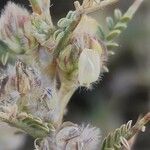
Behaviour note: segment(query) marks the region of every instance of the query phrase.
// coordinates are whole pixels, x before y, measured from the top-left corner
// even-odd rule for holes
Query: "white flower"
[[[90,86],[90,84],[98,80],[100,73],[101,69],[100,68],[100,63],[101,63],[99,51],[98,51],[91,49],[84,49],[81,54],[79,60],[78,68],[79,68],[78,80],[80,85],[83,86],[88,86],[86,87]]]

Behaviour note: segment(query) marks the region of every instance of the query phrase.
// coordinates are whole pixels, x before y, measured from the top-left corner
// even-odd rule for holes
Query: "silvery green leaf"
[[[73,20],[74,19],[76,15],[75,11],[69,11],[67,15],[66,14],[66,18]]]
[[[122,13],[120,9],[115,9],[114,14],[114,16],[117,22],[118,21],[121,19],[122,15]]]
[[[3,65],[6,65],[7,62],[9,57],[9,53],[7,52],[6,54],[2,54],[1,59]]]
[[[65,33],[63,31],[59,33],[56,38],[56,41],[60,41],[63,37]]]
[[[122,143],[120,139],[121,137],[125,138],[129,136],[128,135],[132,134],[131,129],[131,121],[127,122],[129,123],[123,125],[119,128],[117,129],[113,132],[108,135],[104,140],[102,146],[102,150],[111,149],[117,150],[121,149],[122,145]],[[130,123],[130,128],[129,126]]]
[[[119,46],[120,45],[114,42],[107,42],[106,45],[109,50],[118,48]]]
[[[116,24],[115,29],[117,29],[121,31],[127,28],[127,24],[125,23],[120,22]]]
[[[66,18],[63,18],[59,20],[57,24],[59,26],[57,27],[64,28],[65,28],[70,25],[72,21],[71,20]]]
[[[121,31],[119,30],[113,30],[108,34],[107,39],[109,41],[111,41],[117,37],[118,37],[119,34],[120,36]]]
[[[112,30],[115,24],[113,18],[111,17],[107,17],[106,19],[107,25],[110,31],[111,30]]]
[[[99,26],[98,29],[98,33],[97,33],[99,37],[100,35],[100,39],[103,40],[106,38],[105,32],[103,30],[101,26]]]

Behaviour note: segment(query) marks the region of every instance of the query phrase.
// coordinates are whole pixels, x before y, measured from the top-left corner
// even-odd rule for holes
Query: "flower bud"
[[[75,70],[77,68],[77,64],[79,55],[79,53],[77,49],[75,49],[75,47],[71,45],[69,45],[62,51],[61,52],[58,59],[58,64],[61,70],[65,71],[63,72],[68,72],[68,73]]]
[[[33,48],[34,46],[35,48],[35,40],[31,34],[30,19],[30,15],[26,9],[22,8],[15,4],[11,2],[9,2],[6,7],[0,19],[0,39],[7,44],[12,51],[19,54],[24,53],[28,50]]]
[[[20,60],[17,60],[16,63],[15,67],[13,67],[9,66],[7,70],[8,78],[9,78],[7,83],[6,84],[6,90],[11,93],[11,92],[16,91],[20,93],[18,94],[25,95],[23,94],[28,94],[31,90],[32,89],[35,87],[39,87],[41,83],[40,84],[40,79],[39,79],[37,74],[34,71],[34,70],[25,64]]]

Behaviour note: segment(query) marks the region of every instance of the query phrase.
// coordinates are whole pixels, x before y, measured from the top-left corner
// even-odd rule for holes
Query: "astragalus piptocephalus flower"
[[[84,49],[79,59],[79,73],[78,78],[80,85],[90,86],[90,84],[98,80],[100,73],[100,66],[96,64],[100,64],[101,63],[99,53],[98,51],[91,49]]]
[[[101,73],[104,71],[103,68],[106,64],[105,64],[107,60],[108,54],[107,56],[107,51],[104,43],[101,42],[97,39],[89,35],[83,35],[83,37],[80,36],[77,40],[78,42],[75,44],[79,47],[78,48],[82,50],[79,58],[78,67],[79,70],[78,75],[78,81],[81,87],[82,86],[90,87],[91,84],[97,81],[98,81],[99,78]]]
[[[9,2],[2,14],[0,21],[0,59],[2,68],[0,74],[0,119],[12,126],[30,135],[36,139],[35,145],[36,149],[43,150],[94,150],[99,149],[98,147],[100,140],[100,133],[98,129],[89,125],[85,126],[63,121],[63,117],[66,112],[67,105],[71,97],[77,88],[81,86],[88,88],[92,87],[93,84],[99,80],[100,76],[103,72],[108,72],[106,65],[109,55],[114,53],[109,50],[116,47],[119,45],[113,41],[127,26],[128,22],[141,4],[142,0],[136,0],[126,13],[123,16],[120,10],[115,10],[115,21],[111,18],[107,19],[107,24],[109,28],[109,32],[106,34],[102,29],[97,21],[88,15],[90,13],[103,8],[117,1],[115,0],[105,0],[101,1],[89,0],[83,0],[82,6],[77,0],[74,4],[76,11],[69,11],[65,18],[60,19],[55,27],[53,24],[49,10],[50,4],[50,0],[29,0],[33,10],[32,14],[25,9],[13,3]],[[122,147],[121,141],[127,141],[150,120],[149,114],[148,114],[134,126],[129,128],[129,124],[123,127],[123,134],[122,132],[122,128],[109,136],[104,141],[102,149],[114,149],[115,145]]]

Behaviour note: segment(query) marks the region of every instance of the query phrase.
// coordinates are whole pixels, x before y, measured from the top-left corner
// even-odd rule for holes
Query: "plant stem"
[[[119,0],[105,0],[101,2],[100,3],[100,4],[96,6],[84,9],[84,8],[78,11],[77,13],[80,14],[88,14],[102,9],[106,7],[107,6],[111,5],[117,2]]]
[[[127,16],[131,18],[133,17],[133,16],[136,12],[144,0],[135,0],[135,1],[132,5],[128,10],[126,14],[123,16]]]
[[[76,89],[76,87],[74,86],[69,86],[68,84],[64,83],[63,82],[61,88],[59,92],[59,96],[60,100],[59,99],[60,105],[60,107],[58,120],[55,120],[54,125],[56,128],[60,126],[62,124],[64,115],[66,110],[66,107],[69,101]]]
[[[140,131],[141,131],[144,126],[148,123],[150,122],[150,112],[146,114],[143,118],[138,121],[137,122],[131,129],[130,133],[126,138],[126,139],[130,139]]]
[[[29,0],[31,4],[33,11],[34,12],[40,15],[41,13],[42,15],[42,11],[39,4],[38,0]]]

